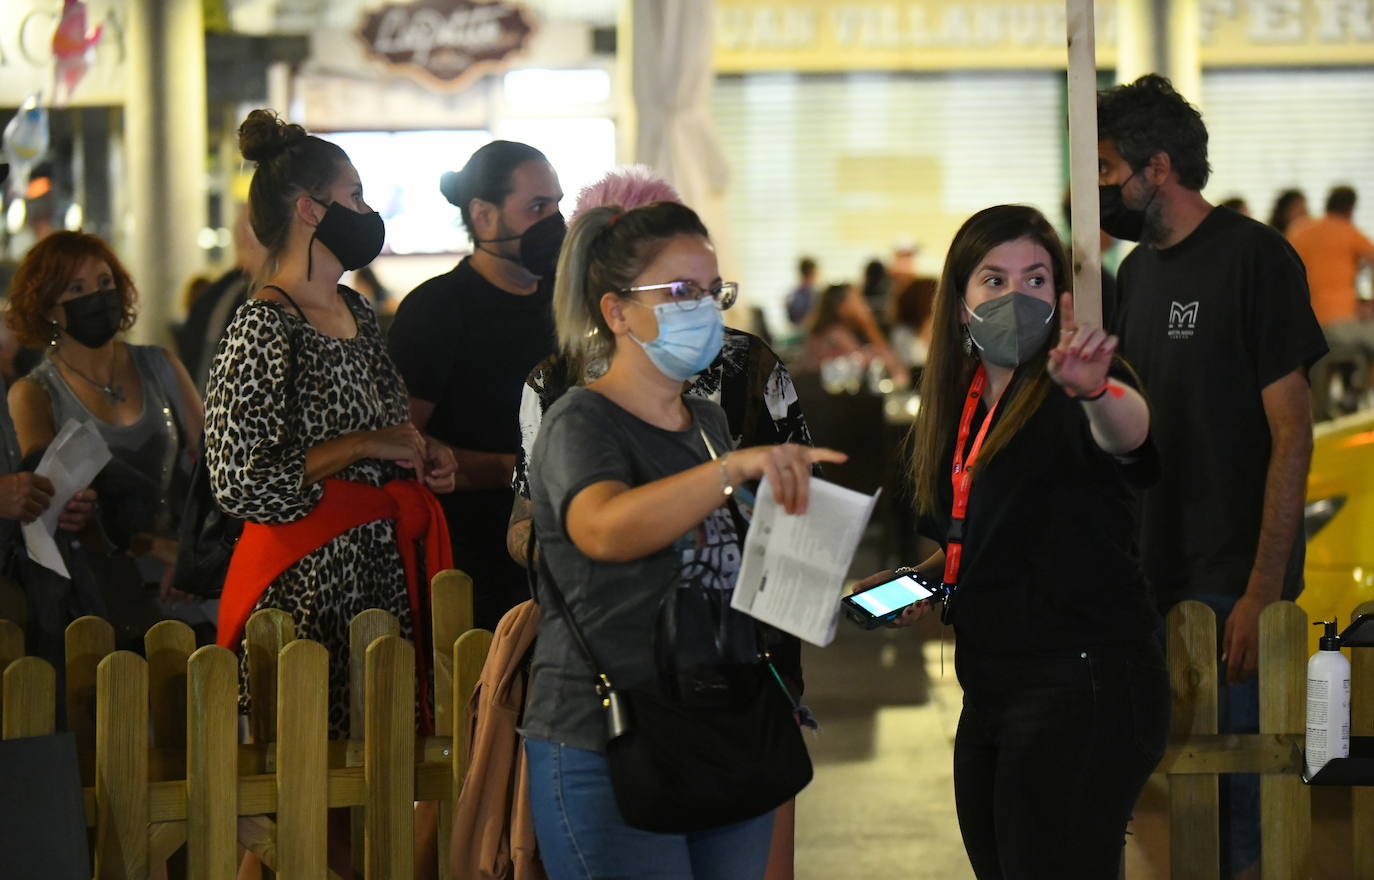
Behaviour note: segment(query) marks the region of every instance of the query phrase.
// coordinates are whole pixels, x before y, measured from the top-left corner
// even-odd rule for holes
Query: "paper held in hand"
[[[49,445],[35,471],[39,475],[47,477],[53,484],[54,494],[47,510],[36,521],[22,525],[22,533],[29,557],[63,577],[71,577],[54,538],[59,519],[68,501],[78,492],[88,487],[94,478],[111,458],[108,445],[92,425],[69,419]]]
[[[776,503],[766,477],[758,488],[755,512],[743,548],[743,558],[731,605],[737,610],[819,646],[829,645],[835,635],[845,577],[880,493],[870,496],[812,477],[806,514],[789,515]]]

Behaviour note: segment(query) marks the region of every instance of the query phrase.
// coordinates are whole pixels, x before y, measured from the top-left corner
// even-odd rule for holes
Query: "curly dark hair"
[[[53,323],[49,316],[74,275],[87,260],[95,259],[106,262],[122,301],[121,331],[129,329],[135,321],[137,292],[130,275],[109,246],[97,236],[77,231],[58,231],[49,235],[33,246],[19,266],[11,282],[6,320],[20,342],[28,346],[43,346],[52,339]]]
[[[1131,83],[1117,86],[1098,92],[1098,136],[1100,140],[1111,141],[1134,171],[1142,169],[1153,155],[1162,152],[1167,154],[1183,185],[1198,192],[1205,186],[1211,171],[1207,156],[1208,134],[1199,111],[1178,93],[1168,79],[1157,74],[1148,74]]]

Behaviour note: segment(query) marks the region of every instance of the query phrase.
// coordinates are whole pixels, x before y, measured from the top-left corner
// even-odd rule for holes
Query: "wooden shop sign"
[[[513,54],[526,46],[534,30],[529,14],[519,3],[476,0],[415,0],[408,3],[391,3],[365,15],[356,34],[371,55],[398,72],[445,89],[461,89],[474,78],[499,67]]]

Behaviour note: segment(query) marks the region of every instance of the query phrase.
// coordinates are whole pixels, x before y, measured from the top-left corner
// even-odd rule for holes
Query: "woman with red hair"
[[[7,320],[22,344],[47,347],[45,356],[29,375],[15,383],[7,396],[22,454],[27,457],[47,446],[68,420],[92,424],[109,446],[114,459],[99,476],[105,531],[120,555],[87,550],[87,556],[107,592],[110,615],[122,644],[140,643],[145,628],[162,616],[155,603],[159,584],[163,601],[171,599],[170,576],[176,553],[176,527],[184,504],[191,458],[202,429],[203,407],[189,375],[175,355],[160,347],[129,345],[116,337],[135,323],[136,289],[126,269],[105,242],[93,235],[61,230],[45,238],[30,250],[12,280]],[[188,622],[210,622],[191,613]]]

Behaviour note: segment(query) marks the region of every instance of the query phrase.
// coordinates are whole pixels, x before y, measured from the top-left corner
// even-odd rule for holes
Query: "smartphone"
[[[922,574],[910,572],[841,598],[842,606],[850,619],[865,629],[873,629],[893,621],[909,607],[919,601],[939,597],[943,590],[937,585],[932,585]]]

